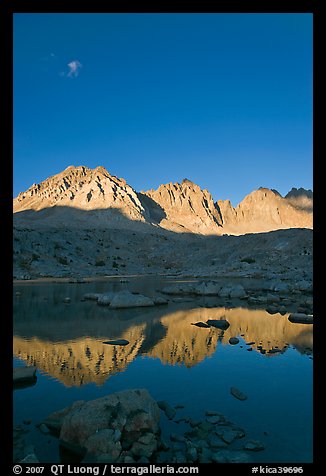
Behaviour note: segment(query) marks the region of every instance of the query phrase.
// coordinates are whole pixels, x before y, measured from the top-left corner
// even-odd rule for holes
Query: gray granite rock
[[[128,291],[121,291],[113,297],[109,306],[110,309],[130,308],[137,307],[146,307],[155,305],[152,299],[146,296],[139,294],[136,295]]]
[[[25,367],[17,367],[13,369],[13,383],[19,383],[28,381],[35,380],[36,376],[36,367],[34,366],[29,366]]]
[[[60,441],[65,444],[78,446],[85,449],[88,453],[96,456],[103,462],[116,462],[123,450],[131,446],[131,454],[138,457],[144,456],[150,457],[157,447],[157,436],[159,429],[159,409],[156,403],[145,389],[124,390],[95,400],[85,402],[79,401],[64,409],[49,416],[46,421],[60,422]]]

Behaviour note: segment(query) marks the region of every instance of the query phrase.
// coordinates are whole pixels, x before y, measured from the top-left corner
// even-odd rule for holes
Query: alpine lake
[[[161,411],[160,422],[162,432],[168,440],[171,433],[182,435],[189,428],[188,419],[205,420],[205,412],[213,409],[245,430],[246,438],[261,442],[263,450],[250,452],[250,461],[268,463],[312,463],[313,389],[313,325],[292,323],[288,319],[289,314],[269,314],[265,306],[249,306],[246,300],[188,296],[165,296],[169,301],[167,305],[124,309],[113,309],[82,298],[87,293],[115,292],[125,289],[148,296],[163,296],[158,291],[175,280],[156,277],[98,278],[84,283],[39,281],[14,283],[13,350],[14,367],[30,365],[37,366],[36,379],[33,384],[14,388],[13,399],[14,410],[13,423],[20,436],[13,447],[17,454],[22,443],[34,446],[36,455],[41,463],[57,463],[73,460],[60,446],[58,439],[50,433],[44,434],[39,424],[51,413],[64,408],[76,401],[96,399],[121,390],[145,388],[155,400],[164,400],[177,409],[175,419],[169,420]],[[197,327],[193,323],[224,318],[231,324],[226,330]],[[111,339],[126,339],[129,345],[108,345],[103,343]],[[248,398],[239,401],[229,390],[234,386]],[[232,447],[242,449],[244,437],[232,443]],[[234,346],[228,341],[234,336],[239,340]]]

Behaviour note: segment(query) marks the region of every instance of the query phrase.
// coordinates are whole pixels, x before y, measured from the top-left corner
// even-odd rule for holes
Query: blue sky
[[[112,174],[123,178],[138,191],[158,187],[160,183],[175,182],[187,178],[212,192],[214,200],[230,198],[234,206],[253,190],[263,186],[276,189],[283,195],[293,187],[312,188],[312,14],[30,14],[14,14],[14,195],[72,165],[85,165],[91,168],[102,165]]]

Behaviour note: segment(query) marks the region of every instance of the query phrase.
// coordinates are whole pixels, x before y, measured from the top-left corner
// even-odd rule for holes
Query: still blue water
[[[70,405],[76,400],[91,400],[126,388],[146,388],[156,400],[166,400],[172,405],[182,404],[186,407],[178,412],[178,416],[186,415],[196,419],[203,418],[205,410],[216,410],[244,429],[248,437],[265,443],[266,450],[251,455],[254,462],[312,462],[312,325],[291,324],[285,315],[271,315],[263,310],[245,308],[243,302],[232,307],[219,305],[214,298],[198,299],[146,309],[113,311],[88,301],[79,301],[85,292],[102,292],[127,286],[150,295],[155,293],[158,283],[137,280],[127,284],[100,282],[85,285],[51,284],[32,284],[16,285],[14,291],[22,294],[14,297],[14,365],[33,364],[37,366],[37,383],[33,386],[14,391],[14,425],[21,425],[24,420],[32,420],[25,440],[35,445],[35,450],[41,462],[59,462],[58,442],[54,437],[42,434],[35,426],[52,412]],[[197,328],[190,323],[224,316],[231,324],[227,331]],[[104,345],[102,341],[109,338],[126,338],[131,344],[120,348]],[[162,416],[163,431],[185,431],[185,425],[169,422]],[[229,392],[233,385],[249,397],[244,401],[237,400]],[[231,336],[238,336],[240,343],[231,346],[228,341]],[[279,348],[281,352],[273,354],[267,353],[270,348]],[[71,296],[71,304],[63,304],[63,297]]]

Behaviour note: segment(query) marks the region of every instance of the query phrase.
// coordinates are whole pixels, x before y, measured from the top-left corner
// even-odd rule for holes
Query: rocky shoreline
[[[107,307],[111,309],[145,307],[157,306],[199,300],[197,305],[207,307],[212,307],[232,305],[239,302],[243,306],[264,309],[271,314],[279,313],[283,315],[288,312],[306,315],[313,313],[313,283],[311,279],[283,280],[279,279],[261,280],[240,277],[236,278],[223,277],[218,280],[183,277],[162,277],[162,285],[149,295],[145,295],[131,289],[131,282],[143,277],[128,276],[124,279],[118,279],[114,277],[105,277],[73,279],[69,278],[44,278],[28,281],[26,284],[48,283],[61,284],[84,285],[98,282],[109,283],[116,282],[122,285],[127,285],[117,291],[97,292],[87,292],[82,296],[81,301],[94,301],[98,305]],[[67,304],[72,303],[67,289],[67,296],[62,300]],[[15,280],[14,285],[25,284],[26,281]],[[21,291],[13,291],[17,299],[21,296]],[[201,299],[211,300],[215,298],[215,302],[210,302],[201,303]]]

